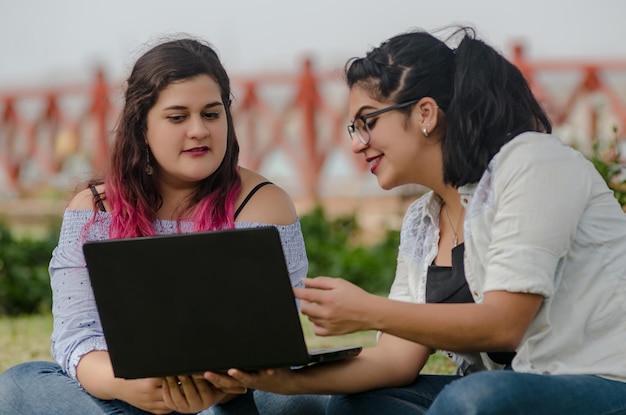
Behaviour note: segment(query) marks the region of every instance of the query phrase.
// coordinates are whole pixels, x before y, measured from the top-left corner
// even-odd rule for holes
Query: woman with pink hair
[[[7,414],[156,414],[170,413],[175,405],[163,378],[126,380],[114,377],[82,250],[84,241],[267,226],[278,227],[293,287],[300,287],[309,267],[299,221],[292,200],[284,191],[260,175],[238,165],[239,148],[231,114],[231,92],[229,78],[215,51],[202,41],[189,38],[169,41],[155,46],[138,59],[127,82],[124,104],[116,130],[108,168],[103,180],[93,181],[72,199],[64,214],[59,243],[53,253],[50,265],[54,321],[51,351],[56,362],[30,362],[11,368],[0,376],[0,413]],[[238,404],[256,410],[255,401],[267,403],[272,394],[249,391],[240,387],[220,389],[210,388],[208,382],[198,385],[183,376],[181,389],[192,387],[203,388],[202,409],[237,398]],[[326,402],[327,398],[311,397],[298,412],[306,414],[318,407],[315,402]],[[186,406],[184,412],[195,412]],[[189,258],[201,262],[204,258]],[[220,316],[205,316],[214,320]],[[173,337],[171,347],[177,347]]]

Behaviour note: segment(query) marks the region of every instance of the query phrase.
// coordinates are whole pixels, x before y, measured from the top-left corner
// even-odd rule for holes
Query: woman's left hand
[[[183,413],[197,413],[214,405],[223,401],[230,394],[245,394],[248,389],[236,380],[224,381],[228,386],[224,388],[218,388],[205,379],[200,375],[166,377],[163,381],[163,397],[167,406],[173,410]],[[217,376],[228,378],[225,374]]]

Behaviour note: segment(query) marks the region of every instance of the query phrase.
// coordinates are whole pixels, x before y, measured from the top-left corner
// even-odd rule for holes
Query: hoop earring
[[[426,137],[430,136],[429,135],[428,131],[426,127],[424,127],[422,131],[424,136]]]
[[[150,156],[150,152],[148,146],[146,149],[146,164],[145,173],[150,176],[151,175],[153,174],[154,170],[151,164]]]

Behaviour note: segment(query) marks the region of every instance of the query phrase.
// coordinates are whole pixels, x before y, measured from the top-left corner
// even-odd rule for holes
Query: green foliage
[[[51,304],[51,296],[48,271],[47,267],[50,259],[52,250],[57,243],[58,231],[51,232],[47,238],[34,239],[28,238],[16,239],[5,225],[0,223],[0,315],[32,314],[50,310]]]
[[[301,218],[301,223],[309,261],[309,271],[308,275],[312,277],[322,275],[344,278],[373,293],[387,293],[389,289],[395,273],[397,250],[399,242],[399,232],[394,230],[388,230],[382,242],[372,246],[367,246],[354,243],[360,230],[355,215],[342,216],[331,220],[327,218],[322,207],[318,206],[312,211]]]
[[[620,162],[621,157],[619,151],[619,147],[615,144],[611,145],[607,151],[603,153],[600,150],[598,141],[594,142],[592,154],[589,158],[608,185],[613,191],[616,198],[622,207],[626,208],[626,169]]]
[[[360,245],[354,242],[358,237],[360,230],[354,214],[340,217],[329,221],[322,207],[317,207],[311,212],[300,217],[309,260],[309,276],[327,275],[341,277],[351,281],[370,292],[382,294],[387,293],[394,277],[399,236],[399,231],[387,231],[384,241],[372,246]],[[34,314],[49,311],[51,307],[51,297],[48,267],[52,251],[58,242],[58,227],[52,227],[47,237],[36,239],[24,238],[19,240],[13,236],[8,227],[0,222],[0,315]]]

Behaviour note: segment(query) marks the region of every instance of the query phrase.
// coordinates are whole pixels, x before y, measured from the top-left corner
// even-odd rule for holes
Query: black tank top
[[[474,301],[465,278],[463,256],[464,258],[464,244],[462,243],[452,249],[452,266],[448,267],[444,266],[430,265],[428,269],[426,285],[426,303],[470,303]],[[515,352],[488,352],[490,359],[499,364],[510,365],[515,356]]]
[[[266,181],[258,184],[250,191],[241,204],[237,209],[234,215],[234,219],[236,219],[245,206],[251,198],[258,190],[266,185],[271,184],[272,184],[272,182]]]

